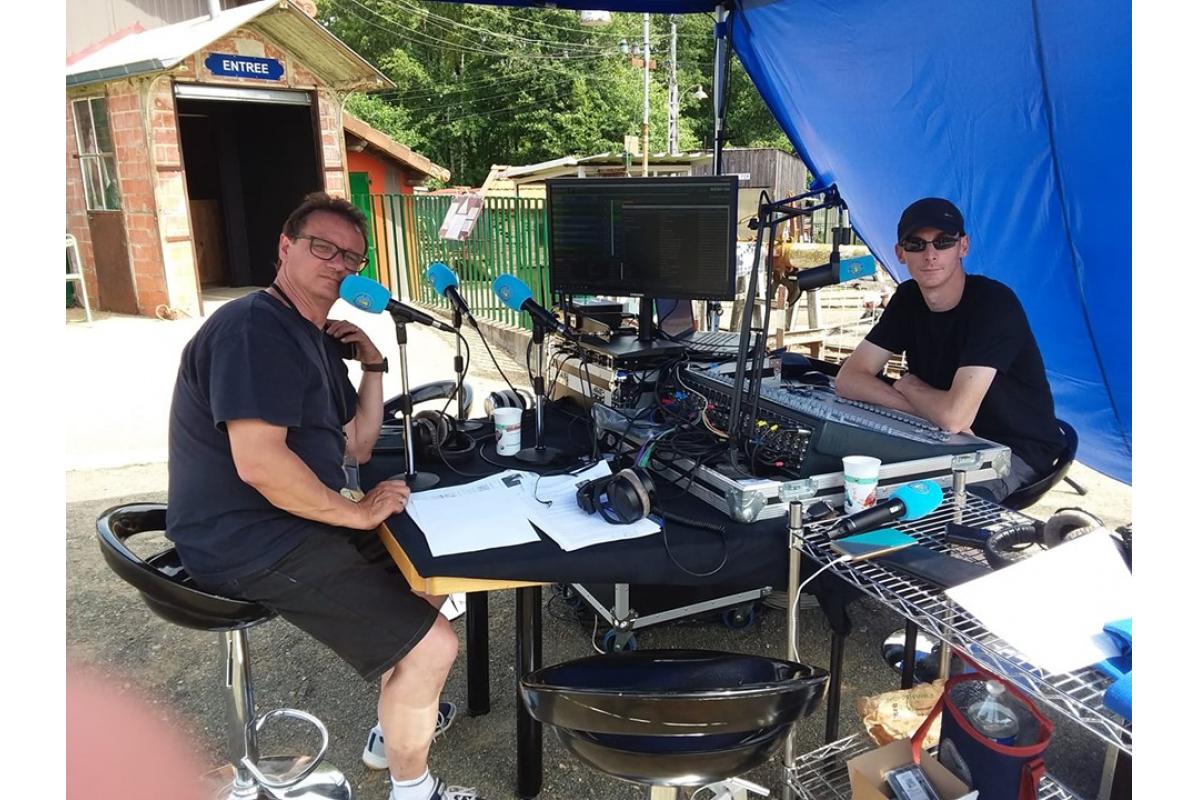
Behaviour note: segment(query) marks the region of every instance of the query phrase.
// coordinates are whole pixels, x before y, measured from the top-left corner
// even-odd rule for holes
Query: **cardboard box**
[[[911,741],[906,740],[895,742],[856,757],[847,762],[853,800],[892,800],[893,794],[884,776],[889,771],[912,763]],[[937,761],[936,757],[925,752],[919,766],[940,796],[940,800],[976,800],[979,791],[970,789]]]

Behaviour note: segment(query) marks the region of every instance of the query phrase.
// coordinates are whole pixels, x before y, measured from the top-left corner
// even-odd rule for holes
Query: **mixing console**
[[[992,446],[991,442],[964,434],[950,434],[923,418],[868,403],[839,398],[831,387],[783,380],[777,377],[763,377],[756,419],[740,428],[743,434],[757,439],[767,448],[766,459],[785,462],[780,465],[806,476],[841,469],[841,457],[852,454],[873,455],[888,463],[973,451]],[[709,419],[721,429],[728,430],[733,387],[733,364],[711,366],[691,365],[681,373],[685,384],[710,400]],[[786,437],[779,444],[780,458],[766,445],[765,433]],[[743,413],[749,414],[750,399],[743,398]]]

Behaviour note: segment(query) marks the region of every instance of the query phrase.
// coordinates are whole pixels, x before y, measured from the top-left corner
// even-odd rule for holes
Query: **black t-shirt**
[[[342,427],[355,413],[357,399],[335,341],[285,304],[263,291],[224,304],[208,319],[184,349],[173,394],[169,426],[169,474],[167,535],[175,544],[184,565],[193,577],[215,581],[238,577],[273,564],[320,527],[271,505],[258,491],[240,479],[233,461],[225,423],[239,419],[257,419],[288,428],[286,444],[330,489],[339,490],[346,484],[342,466],[345,444]]]
[[[1045,474],[1066,445],[1055,419],[1054,404],[1041,355],[1018,297],[1006,285],[981,275],[967,275],[962,298],[954,308],[944,312],[931,312],[914,280],[901,283],[876,326],[867,335],[867,340],[891,352],[905,352],[909,371],[936,389],[949,391],[957,368],[971,366],[993,367],[997,372],[970,427],[975,434],[1008,446],[1040,475]]]

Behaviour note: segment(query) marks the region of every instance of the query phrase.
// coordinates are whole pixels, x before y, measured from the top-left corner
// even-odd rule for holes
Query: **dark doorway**
[[[234,101],[177,98],[177,106],[200,285],[268,286],[274,278],[278,236],[288,215],[308,193],[322,189],[311,107],[307,106]]]

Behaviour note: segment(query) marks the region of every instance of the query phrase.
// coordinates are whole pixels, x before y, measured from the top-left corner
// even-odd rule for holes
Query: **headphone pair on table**
[[[1036,522],[1012,526],[992,534],[984,544],[984,554],[994,570],[1020,560],[1020,550],[1030,545],[1039,544],[1047,548],[1053,548],[1063,543],[1096,531],[1104,526],[1103,520],[1080,508],[1071,507],[1059,509],[1044,523]],[[1128,563],[1130,547],[1126,546],[1121,552]]]
[[[608,524],[629,525],[653,514],[681,525],[714,532],[721,536],[722,554],[719,563],[713,568],[703,572],[696,572],[681,563],[673,553],[664,527],[662,534],[662,541],[668,556],[679,569],[694,577],[708,577],[720,571],[726,563],[728,555],[724,526],[673,514],[657,507],[655,482],[648,472],[640,467],[624,468],[612,475],[587,481],[577,487],[576,498],[578,506],[588,514],[598,513]]]
[[[475,446],[475,440],[459,429],[457,419],[439,410],[426,409],[416,413],[412,421],[412,432],[415,452],[419,455],[434,461],[444,459],[448,463],[461,463],[470,460]]]
[[[656,489],[653,479],[645,469],[635,467],[623,469],[612,475],[587,481],[577,488],[576,499],[579,507],[589,514],[597,513],[610,524],[632,524],[650,515],[656,506]]]
[[[490,417],[496,408],[520,408],[524,411],[530,409],[534,404],[533,397],[523,390],[504,389],[497,391],[490,392],[485,399],[484,404],[485,414]]]

